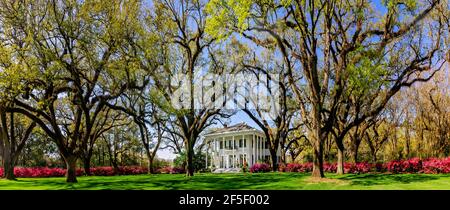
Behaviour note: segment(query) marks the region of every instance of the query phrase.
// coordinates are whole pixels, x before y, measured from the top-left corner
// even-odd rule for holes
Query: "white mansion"
[[[207,146],[207,156],[210,156],[210,161],[208,164],[208,157],[206,158],[207,162],[206,163],[208,168],[211,168],[213,172],[239,172],[246,162],[248,170],[254,163],[265,162],[270,162],[270,156],[268,143],[263,132],[252,127],[244,123],[240,123],[232,126],[225,126],[221,128],[212,129],[204,135]]]

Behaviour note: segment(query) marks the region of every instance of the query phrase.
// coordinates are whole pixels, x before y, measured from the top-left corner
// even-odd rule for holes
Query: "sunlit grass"
[[[98,176],[84,177],[78,177],[78,183],[74,184],[68,184],[63,177],[53,178],[20,178],[16,181],[0,180],[0,189],[17,190],[113,190],[228,190],[245,189],[252,190],[331,190],[336,189],[340,190],[353,189],[414,189],[418,190],[427,189],[450,189],[450,174],[442,175],[418,174],[360,174],[362,175],[348,174],[339,176],[334,174],[326,174],[327,178],[322,180],[312,179],[309,174],[303,173],[275,173],[253,174],[248,173],[246,174],[197,174],[193,177],[187,178],[183,175],[177,174],[139,175],[102,177]]]

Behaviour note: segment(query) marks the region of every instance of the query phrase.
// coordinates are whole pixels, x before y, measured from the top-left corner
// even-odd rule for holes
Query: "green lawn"
[[[262,189],[277,190],[296,190],[359,189],[401,189],[415,189],[419,190],[426,189],[450,189],[450,174],[442,175],[416,174],[365,174],[361,175],[347,174],[342,176],[338,176],[333,174],[326,174],[327,178],[320,181],[310,178],[309,174],[295,173],[267,173],[263,174],[197,174],[193,177],[188,179],[181,175],[162,174],[158,175],[144,175],[124,176],[102,177],[78,177],[79,183],[73,184],[66,184],[63,178],[20,178],[16,181],[0,180],[0,190],[8,189],[15,190],[58,190],[62,189],[97,190],[104,190],[108,189],[121,190],[176,190],[231,189],[243,189],[258,190]]]

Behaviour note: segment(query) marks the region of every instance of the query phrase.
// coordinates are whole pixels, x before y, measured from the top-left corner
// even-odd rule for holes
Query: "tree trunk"
[[[150,155],[148,158],[148,172],[149,174],[153,174],[155,173],[154,168],[154,164],[153,166],[154,160],[154,156]]]
[[[353,157],[353,162],[356,163],[358,162],[358,156],[359,144],[355,144],[353,147],[352,155]]]
[[[321,178],[326,177],[324,176],[323,167],[323,147],[324,147],[323,143],[323,139],[324,139],[322,130],[319,125],[321,124],[318,121],[317,124],[314,129],[313,132],[314,135],[312,139],[316,142],[313,143],[314,152],[313,153],[313,166],[312,177]]]
[[[278,171],[278,165],[277,150],[270,148],[270,152],[272,161],[272,171],[274,171],[274,172]]]
[[[0,146],[2,161],[3,169],[4,167],[3,178],[5,178],[11,180],[15,180],[14,171],[14,161],[12,149],[11,145],[11,141],[8,138],[7,132],[6,114],[0,105]]]
[[[419,140],[417,144],[417,150],[419,158],[422,159],[423,157],[422,148],[422,144],[421,144],[424,140],[424,133],[422,128],[419,128]]]
[[[119,168],[117,162],[117,160],[113,160],[115,161],[112,161],[113,170],[115,175],[119,174]]]
[[[65,155],[64,158],[66,165],[67,170],[66,173],[66,182],[71,183],[77,183],[76,172],[76,167],[77,157],[74,155]]]
[[[337,169],[336,173],[339,175],[343,175],[345,173],[344,168],[344,148],[342,144],[342,147],[338,146],[338,154]]]
[[[9,149],[8,149],[4,152],[3,159],[3,166],[4,170],[3,174],[3,178],[5,178],[9,180],[16,180],[16,178],[14,174],[14,166],[15,166],[13,154],[10,153]]]
[[[312,177],[320,178],[324,178],[323,165],[323,154],[321,150],[316,148],[314,149],[313,162],[313,166]]]
[[[377,159],[376,152],[372,152],[372,163],[375,164],[377,163]]]
[[[91,160],[90,162],[91,157],[85,157],[83,160],[83,162],[84,172],[86,176],[91,176],[91,170],[90,172],[91,164]]]
[[[154,174],[155,173],[153,165],[153,159],[149,159],[148,164],[148,173],[150,174]]]
[[[321,135],[320,130],[317,134],[316,145],[314,146],[313,161],[313,166],[312,177],[321,178],[326,177],[324,176],[323,167],[323,144],[321,138],[320,140]]]
[[[186,168],[186,175],[189,176],[194,176],[194,172],[193,157],[193,152],[189,152],[187,155]]]
[[[283,145],[281,149],[281,154],[280,159],[281,163],[285,165],[286,163],[286,151],[283,147]]]
[[[193,159],[194,153],[193,148],[188,142],[186,145],[186,176],[190,177],[193,176],[194,176],[194,170]]]

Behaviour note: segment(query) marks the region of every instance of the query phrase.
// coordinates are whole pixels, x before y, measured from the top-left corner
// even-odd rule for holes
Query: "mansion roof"
[[[243,123],[240,123],[230,126],[225,125],[223,128],[215,128],[211,129],[205,134],[206,136],[211,135],[219,134],[224,133],[238,132],[249,131],[258,131],[257,129],[250,126],[245,123],[241,122]]]

